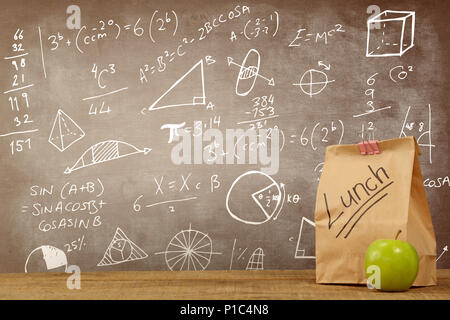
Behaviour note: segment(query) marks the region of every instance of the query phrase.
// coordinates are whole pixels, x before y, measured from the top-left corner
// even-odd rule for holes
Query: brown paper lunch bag
[[[413,286],[427,286],[436,284],[436,241],[426,197],[418,156],[422,153],[413,136],[377,142],[381,153],[372,155],[361,155],[359,145],[335,145],[327,147],[324,165],[318,187],[315,212],[316,234],[316,283],[366,284],[367,280],[364,268],[366,248],[376,239],[394,239],[400,229],[398,239],[410,242],[415,248],[419,256],[419,271]]]

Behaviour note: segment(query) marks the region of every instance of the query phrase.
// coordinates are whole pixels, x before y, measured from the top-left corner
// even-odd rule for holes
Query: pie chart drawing
[[[299,83],[294,83],[293,85],[299,86],[303,93],[307,94],[311,97],[320,93],[324,90],[329,83],[334,82],[334,80],[328,80],[328,76],[325,72],[313,69],[310,69],[305,72],[300,79]]]
[[[47,245],[43,245],[33,250],[28,256],[26,260],[25,267],[25,273],[34,272],[44,272],[48,271],[61,272],[66,272],[68,263],[67,258],[64,251],[53,246]]]
[[[245,224],[256,225],[262,224],[272,219],[276,220],[281,212],[285,199],[285,188],[283,183],[279,184],[270,176],[262,172],[253,170],[244,173],[235,180],[228,191],[226,199],[226,209],[232,218]]]
[[[221,254],[212,250],[212,241],[208,234],[192,229],[190,225],[188,230],[183,230],[179,232],[172,238],[167,247],[165,252],[160,252],[155,254],[164,254],[167,266],[172,271],[193,270],[198,271],[202,271],[206,269],[211,261],[212,254]]]
[[[240,96],[244,96],[248,95],[253,88],[257,79],[260,67],[260,55],[258,51],[254,49],[250,49],[242,62],[236,82],[236,94]]]

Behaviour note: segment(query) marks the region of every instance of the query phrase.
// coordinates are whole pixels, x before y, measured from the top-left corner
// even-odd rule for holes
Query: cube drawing
[[[414,46],[415,11],[398,11],[386,10],[368,19],[367,24],[368,33],[367,34],[367,40],[366,57],[372,57],[397,56],[401,56],[408,50]]]

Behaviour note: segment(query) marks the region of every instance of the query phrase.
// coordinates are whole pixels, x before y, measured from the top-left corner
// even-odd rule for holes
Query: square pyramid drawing
[[[59,109],[55,118],[51,132],[48,141],[54,146],[61,152],[68,148],[73,144],[85,136],[84,131],[66,114],[60,109]]]
[[[134,243],[130,240],[120,228],[117,228],[116,232],[113,238],[105,252],[104,256],[97,266],[104,266],[113,265],[135,260],[144,259],[148,257],[146,253]]]

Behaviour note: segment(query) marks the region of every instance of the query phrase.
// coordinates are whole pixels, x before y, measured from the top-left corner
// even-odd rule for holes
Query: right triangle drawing
[[[307,248],[311,246],[308,244],[315,240],[315,223],[312,221],[304,217],[302,217],[296,249],[294,258],[299,259],[315,259],[315,253],[313,252],[314,248]],[[306,224],[303,223],[306,222]]]
[[[206,104],[205,88],[204,81],[204,73],[203,60],[200,60],[182,76],[163,94],[147,109],[150,111],[174,107],[204,105]]]
[[[149,256],[140,248],[128,238],[122,230],[118,227],[114,236],[111,242],[106,250],[104,255],[102,259],[97,266],[104,266],[113,265],[135,260],[144,259]]]

